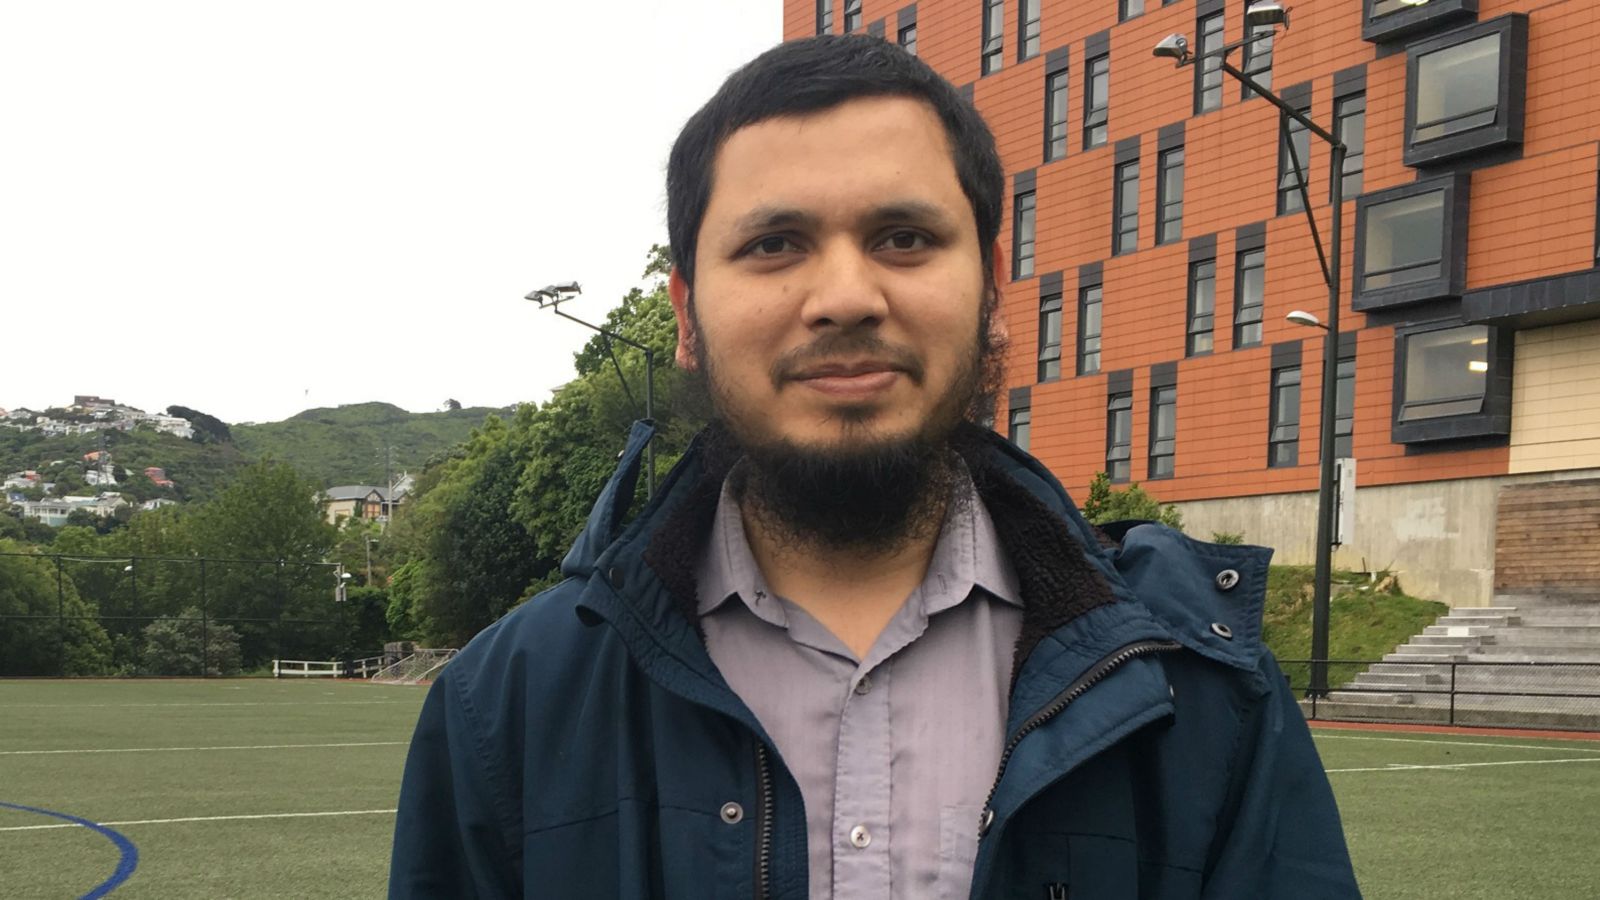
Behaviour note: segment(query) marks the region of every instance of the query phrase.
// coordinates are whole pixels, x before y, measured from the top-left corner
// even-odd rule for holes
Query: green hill
[[[268,456],[289,463],[306,476],[320,481],[326,486],[341,484],[381,484],[385,478],[386,448],[391,472],[419,471],[428,458],[466,440],[472,429],[482,424],[487,415],[507,411],[477,406],[444,412],[412,413],[387,403],[373,402],[336,407],[306,410],[282,422],[231,426],[234,444],[244,456],[255,459]]]
[[[248,461],[233,444],[204,444],[142,427],[128,432],[110,430],[95,434],[47,437],[36,432],[0,427],[0,474],[29,469],[41,471],[54,481],[58,474],[70,480],[74,491],[94,492],[101,489],[76,484],[84,473],[83,454],[102,449],[102,438],[117,467],[127,470],[128,477],[111,489],[131,494],[140,500],[164,497],[185,501],[205,500],[220,490]],[[176,486],[171,490],[158,488],[142,475],[145,467],[161,467]],[[65,461],[66,465],[51,465],[57,461]]]

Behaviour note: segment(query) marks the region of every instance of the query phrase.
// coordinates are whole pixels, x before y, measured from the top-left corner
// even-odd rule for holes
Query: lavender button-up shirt
[[[804,609],[769,589],[748,545],[737,500],[725,485],[699,572],[699,608],[710,657],[764,727],[801,789],[806,814],[812,899],[966,898],[972,880],[979,817],[1001,755],[1012,655],[1021,625],[1020,590],[987,512],[968,482],[965,501],[952,505],[924,580],[903,603],[862,660]]]

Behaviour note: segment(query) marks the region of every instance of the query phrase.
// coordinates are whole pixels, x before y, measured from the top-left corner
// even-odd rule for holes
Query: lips
[[[794,381],[807,388],[837,399],[858,400],[868,399],[889,389],[902,377],[903,372],[893,364],[881,361],[862,361],[847,363],[830,363],[808,366],[793,376]]]

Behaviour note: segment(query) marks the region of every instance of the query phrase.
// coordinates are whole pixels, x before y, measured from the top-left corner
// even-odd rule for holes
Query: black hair
[[[693,285],[697,237],[711,195],[714,158],[726,139],[740,128],[776,117],[819,112],[862,97],[899,96],[922,100],[931,106],[943,124],[960,184],[972,207],[987,282],[993,267],[993,246],[999,232],[1005,179],[992,133],[974,106],[950,83],[921,60],[896,45],[867,35],[823,35],[781,44],[765,52],[729,76],[714,96],[688,120],[672,147],[667,172],[668,227],[673,262],[688,285]]]

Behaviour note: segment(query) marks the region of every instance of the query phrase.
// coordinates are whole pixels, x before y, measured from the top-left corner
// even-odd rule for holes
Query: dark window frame
[[[1364,164],[1366,95],[1363,89],[1338,96],[1334,100],[1334,136],[1349,149],[1351,143],[1348,124],[1355,116],[1360,116],[1359,138],[1360,152],[1346,154],[1341,172],[1336,176],[1343,179],[1342,198],[1349,201],[1360,194],[1364,180]],[[1354,104],[1359,104],[1359,109],[1351,110]],[[1332,180],[1330,176],[1330,203]]]
[[[1111,483],[1127,483],[1131,481],[1133,393],[1129,390],[1107,393],[1107,412],[1105,470]],[[1119,443],[1119,425],[1125,420],[1126,438]],[[1117,470],[1120,464],[1123,470],[1120,474]]]
[[[917,23],[913,20],[912,22],[899,28],[897,32],[897,44],[913,56],[917,55],[916,43],[917,37]]]
[[[1004,45],[1004,0],[984,0],[982,39],[980,59],[980,75],[987,76],[1003,69]],[[996,22],[996,11],[998,11],[998,22]]]
[[[816,34],[820,35],[833,33],[833,0],[817,0],[816,9]]]
[[[1262,246],[1243,249],[1236,252],[1235,263],[1234,318],[1233,325],[1233,348],[1238,349],[1260,346],[1264,341],[1266,248]],[[1261,293],[1257,302],[1247,304],[1245,294],[1245,273],[1254,270],[1261,271]],[[1256,332],[1254,339],[1249,341],[1244,333],[1245,327],[1254,325]],[[1247,257],[1259,257],[1259,264],[1251,264]]]
[[[1028,453],[1031,440],[1031,406],[1014,407],[1008,411],[1008,439],[1021,450]]]
[[[1175,242],[1181,239],[1183,216],[1183,184],[1185,160],[1185,147],[1181,144],[1159,152],[1157,161],[1156,246]],[[1168,177],[1173,167],[1172,160],[1175,155],[1178,182],[1177,199],[1168,196]]]
[[[1432,165],[1489,150],[1521,147],[1524,135],[1528,49],[1528,19],[1524,13],[1511,13],[1408,45],[1403,160],[1406,165],[1415,167]],[[1490,36],[1499,36],[1497,100],[1493,122],[1420,142],[1416,141],[1420,65],[1423,57]]]
[[[1136,157],[1116,164],[1114,168],[1113,226],[1112,233],[1112,256],[1119,256],[1134,252],[1138,249],[1138,217],[1139,207],[1138,198],[1140,174],[1139,170],[1140,160]],[[1124,203],[1125,181],[1130,170],[1133,186],[1134,198],[1132,203]],[[1131,238],[1124,238],[1131,233]]]
[[[1046,71],[1045,78],[1044,157],[1044,162],[1050,162],[1064,158],[1068,155],[1069,135],[1068,119],[1070,102],[1070,68],[1065,66],[1054,71]],[[1059,91],[1061,101],[1061,115],[1057,120],[1053,114],[1055,94]]]
[[[1246,25],[1246,39],[1243,44],[1241,71],[1268,89],[1272,89],[1272,81],[1276,27],[1268,25],[1251,27]],[[1241,83],[1241,100],[1248,100],[1255,96],[1255,92],[1247,85]],[[1244,0],[1247,9],[1251,0]]]
[[[1468,438],[1480,438],[1509,435],[1511,423],[1513,336],[1510,329],[1461,321],[1458,317],[1396,327],[1395,362],[1393,373],[1391,423],[1391,440],[1396,443],[1411,444]],[[1485,360],[1487,367],[1481,405],[1478,411],[1422,418],[1409,418],[1405,415],[1411,407],[1420,405],[1406,400],[1406,383],[1412,356],[1410,341],[1420,335],[1468,327],[1486,328]]]
[[[1303,410],[1303,386],[1301,364],[1291,365],[1271,368],[1267,465],[1271,468],[1290,468],[1298,465],[1301,415]],[[1294,422],[1285,421],[1285,413],[1281,406],[1282,388],[1295,387]]]
[[[1353,431],[1355,407],[1354,396],[1356,373],[1356,358],[1352,339],[1348,348],[1341,346],[1336,364],[1336,375],[1335,432],[1334,455],[1335,459],[1353,457]],[[1348,384],[1349,388],[1349,404],[1344,403],[1345,392],[1341,389]]]
[[[1151,386],[1149,433],[1149,451],[1147,463],[1147,480],[1161,480],[1175,477],[1177,385],[1173,384]],[[1162,436],[1160,432],[1161,413],[1164,406],[1170,407],[1172,415],[1171,435]]]
[[[1104,320],[1104,292],[1102,283],[1080,284],[1078,297],[1076,373],[1080,376],[1097,374],[1102,371]],[[1090,305],[1094,307],[1096,328],[1091,335],[1086,325]]]
[[[863,10],[864,0],[844,0],[843,17],[843,27],[845,33],[851,33],[861,28],[863,23]]]
[[[1032,277],[1035,271],[1037,224],[1037,189],[1015,192],[1013,199],[1012,266],[1012,281]],[[1026,229],[1024,238],[1024,224]]]
[[[1352,275],[1352,309],[1364,312],[1443,298],[1460,297],[1465,285],[1467,228],[1470,182],[1466,174],[1452,173],[1366,194],[1357,198],[1355,242]],[[1366,283],[1373,273],[1367,271],[1367,240],[1368,220],[1373,208],[1437,191],[1441,193],[1442,215],[1439,273],[1436,277],[1370,289]],[[1403,269],[1423,264],[1413,263]]]
[[[1311,157],[1311,133],[1304,124],[1286,114],[1280,114],[1281,122],[1278,141],[1279,155],[1276,188],[1276,214],[1281,215],[1304,212],[1304,199],[1301,194],[1300,178],[1294,167],[1289,148],[1293,146],[1304,178],[1308,186],[1312,176]],[[1310,108],[1298,108],[1300,113],[1309,116]]]
[[[1037,381],[1041,383],[1055,381],[1061,379],[1061,363],[1064,327],[1064,317],[1063,294],[1059,289],[1041,296],[1039,319]]]
[[[1216,288],[1217,274],[1216,259],[1212,257],[1190,261],[1187,271],[1187,294],[1185,324],[1185,357],[1191,357],[1209,355],[1214,352],[1215,342]],[[1202,280],[1210,280],[1210,309],[1203,313],[1197,311],[1196,302],[1200,293],[1199,288]],[[1202,278],[1201,273],[1208,269],[1210,274]]]
[[[1108,141],[1109,96],[1109,52],[1088,58],[1085,63],[1083,149],[1087,150],[1106,145]],[[1104,79],[1105,91],[1105,104],[1098,107],[1092,106],[1095,90],[1095,81],[1097,77]],[[1101,72],[1096,72],[1097,65],[1103,68]]]
[[[1023,62],[1038,56],[1042,50],[1042,10],[1043,0],[1018,0],[1018,62]],[[1033,17],[1029,20],[1030,4]]]
[[[1478,0],[1433,0],[1425,4],[1413,6],[1401,3],[1397,0],[1363,0],[1363,16],[1362,39],[1369,42],[1383,44],[1409,39],[1418,34],[1448,26],[1461,21],[1475,19],[1478,11]],[[1380,15],[1375,15],[1375,11],[1387,11]]]
[[[1118,22],[1124,22],[1144,14],[1145,10],[1145,0],[1118,0]]]
[[[1225,15],[1222,9],[1197,17],[1195,30],[1196,36],[1194,74],[1193,114],[1197,116],[1222,107],[1225,75],[1220,66],[1220,56],[1215,55],[1225,43]],[[1216,46],[1208,48],[1208,38],[1213,37],[1206,29],[1213,20],[1216,24]],[[1215,101],[1208,103],[1207,98],[1215,95]]]

